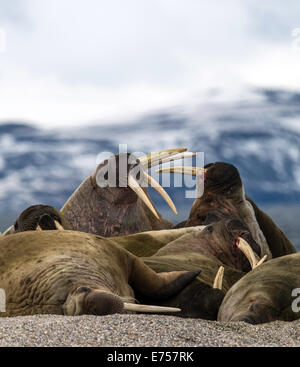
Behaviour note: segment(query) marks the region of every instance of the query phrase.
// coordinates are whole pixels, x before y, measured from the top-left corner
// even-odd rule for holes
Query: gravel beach
[[[291,347],[300,346],[300,320],[292,322],[284,322],[278,321],[266,324],[252,325],[241,322],[224,323],[197,319],[188,319],[171,316],[159,315],[137,315],[120,314],[104,316],[84,316],[72,317],[52,315],[42,315],[8,318],[0,318],[0,347],[7,347],[198,347],[202,346],[211,347],[217,346],[226,347],[260,347],[264,346],[273,347],[279,347],[286,346]]]

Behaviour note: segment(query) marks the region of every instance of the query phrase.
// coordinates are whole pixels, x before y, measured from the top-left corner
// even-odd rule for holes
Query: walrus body
[[[176,208],[165,191],[146,171],[151,167],[166,161],[178,159],[184,156],[184,154],[194,154],[189,152],[183,153],[178,152],[185,152],[186,148],[179,148],[160,152],[147,156],[141,158],[137,158],[129,154],[120,154],[111,157],[100,164],[92,175],[85,179],[75,192],[71,196],[63,206],[61,212],[73,230],[96,234],[107,237],[118,236],[154,230],[169,229],[173,227],[172,223],[165,219],[156,211],[147,191],[148,184],[154,188],[165,199],[172,209],[177,214]],[[109,177],[114,177],[114,182],[108,181]]]
[[[158,273],[167,271],[182,270],[191,270],[201,269],[201,273],[195,279],[176,295],[167,300],[160,300],[157,304],[161,306],[177,307],[182,310],[175,316],[198,318],[213,320],[217,320],[218,311],[222,301],[226,293],[245,273],[228,266],[224,266],[220,261],[215,261],[200,253],[189,252],[189,253],[147,257],[142,259],[149,267]],[[220,267],[224,267],[224,273],[221,289],[214,287],[214,281]],[[150,300],[140,295],[140,300],[144,303],[149,304]]]
[[[136,290],[152,300],[170,298],[181,290],[199,274],[199,270],[192,272],[174,272],[157,274],[147,266],[138,258],[108,239],[94,235],[73,231],[28,231],[0,238],[0,288],[6,292],[6,312],[0,314],[0,316],[12,316],[38,314],[60,314],[69,315],[92,314],[100,315],[118,312],[123,312],[123,299],[134,302]]]
[[[177,254],[196,253],[203,255],[212,260],[241,271],[246,272],[250,271],[251,267],[249,261],[242,251],[238,248],[237,243],[238,238],[240,237],[244,238],[258,257],[261,257],[260,249],[256,242],[253,239],[248,228],[239,220],[235,219],[231,220],[227,219],[212,224],[207,226],[201,231],[196,231],[182,236],[163,247],[156,252],[155,256],[164,256]]]
[[[255,324],[269,322],[276,320],[291,321],[300,318],[300,314],[299,310],[293,310],[292,303],[296,301],[295,296],[299,296],[300,290],[300,253],[296,253],[273,259],[253,270],[247,274],[235,284],[232,287],[227,293],[221,305],[218,316],[218,320],[227,322],[230,321],[243,321]],[[298,287],[299,292],[293,295],[293,290],[297,290]]]
[[[260,253],[260,249],[251,236],[250,232],[241,221],[234,219],[232,220],[224,220],[205,227],[200,231],[195,231],[183,235],[175,239],[159,249],[154,255],[141,258],[147,265],[157,272],[161,272],[179,270],[192,270],[201,269],[201,272],[196,279],[175,296],[167,300],[162,300],[158,304],[162,306],[178,307],[182,309],[178,316],[203,318],[204,319],[216,320],[220,305],[227,291],[241,278],[251,269],[250,263],[244,254],[237,246],[237,241],[241,236],[246,239],[259,258]],[[216,275],[221,266],[224,268],[224,272],[222,284],[219,288],[214,286]],[[141,296],[140,298],[143,303],[149,303],[148,299]],[[179,229],[172,231],[181,231]]]
[[[204,179],[204,190],[203,195],[195,200],[191,209],[189,217],[183,226],[206,225],[215,221],[233,217],[242,220],[250,230],[253,238],[259,245],[261,249],[261,255],[267,255],[267,260],[297,252],[295,248],[285,235],[271,219],[268,215],[258,208],[258,207],[245,193],[242,181],[237,168],[230,164],[223,162],[217,162],[206,165],[203,169],[184,167],[178,167],[167,169],[162,169],[158,172],[165,172],[184,173],[185,168],[189,174],[198,175],[200,180]]]

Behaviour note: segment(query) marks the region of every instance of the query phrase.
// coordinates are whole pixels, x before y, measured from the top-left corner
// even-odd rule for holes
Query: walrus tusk
[[[129,174],[128,179],[128,185],[137,195],[146,205],[152,212],[155,216],[158,220],[159,218],[159,217],[156,211],[151,202],[143,190],[133,176]]]
[[[178,214],[177,210],[173,202],[167,193],[159,183],[152,177],[145,172],[144,173],[144,174],[150,186],[156,190],[164,199],[176,215],[177,214]]]
[[[13,224],[12,226],[11,226],[5,230],[2,234],[2,236],[5,236],[15,233],[15,229]]]
[[[153,153],[140,157],[137,161],[141,164],[150,168],[161,163],[159,162],[164,159],[166,160],[179,153],[186,152],[187,148],[174,148],[172,149],[164,150],[159,152]]]
[[[257,261],[257,265],[256,263],[255,268],[260,265],[267,259],[267,255],[265,255],[261,260],[260,259],[258,263]]]
[[[166,163],[171,162],[177,160],[188,158],[192,158],[192,157],[196,156],[196,153],[190,152],[184,152],[180,153],[177,153],[173,155],[170,155],[166,158],[151,161],[151,167],[157,166],[157,165]]]
[[[222,290],[223,277],[224,273],[224,267],[222,266],[220,266],[217,273],[213,284],[213,288]]]
[[[260,264],[262,259],[259,259],[259,258],[254,252],[251,247],[243,238],[239,237],[238,238],[237,243],[237,247],[243,252],[249,261],[251,265],[252,270],[253,269],[257,266],[259,266],[256,264]]]
[[[56,225],[57,230],[64,230],[63,226],[56,220],[54,221],[55,223],[55,227]]]
[[[194,176],[197,176],[206,172],[206,169],[198,167],[184,166],[177,166],[173,167],[167,167],[156,170],[157,173],[173,173],[186,174]]]
[[[124,310],[128,311],[143,312],[155,313],[160,312],[179,312],[182,310],[178,308],[168,307],[157,306],[143,305],[128,303],[124,303]]]

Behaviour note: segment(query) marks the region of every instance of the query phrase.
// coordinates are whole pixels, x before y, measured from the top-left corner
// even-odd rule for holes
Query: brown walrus
[[[249,271],[259,265],[264,259],[260,260],[260,249],[253,239],[248,228],[239,220],[234,219],[232,220],[224,220],[212,224],[199,231],[195,231],[183,235],[162,247],[153,255],[149,257],[142,257],[143,261],[150,267],[157,272],[179,270],[190,270],[201,269],[201,272],[197,278],[175,296],[167,300],[160,301],[157,305],[177,307],[183,309],[177,316],[193,317],[216,320],[219,308],[225,294],[231,287],[235,283]],[[141,301],[145,303],[151,302],[147,298],[140,296]]]
[[[173,224],[162,217],[156,210],[147,192],[148,184],[160,193],[174,211],[177,212],[173,202],[165,191],[146,171],[150,168],[162,163],[182,158],[185,154],[194,155],[193,153],[185,152],[187,148],[177,148],[163,151],[139,158],[123,153],[111,157],[100,164],[92,175],[85,179],[64,205],[61,212],[73,230],[97,234],[107,237],[124,235],[146,231],[172,228]]]
[[[243,321],[254,324],[269,322],[277,320],[292,321],[300,318],[300,253],[296,253],[280,257],[269,261],[248,273],[234,285],[227,293],[221,305],[218,316],[218,320],[227,322],[230,321]]]
[[[262,211],[258,207],[245,193],[241,178],[237,168],[230,164],[222,162],[217,162],[206,165],[204,169],[193,167],[173,167],[160,169],[158,172],[164,172],[181,173],[197,175],[200,181],[204,179],[204,190],[203,195],[195,200],[192,207],[189,218],[183,225],[187,226],[202,225],[207,224],[217,219],[226,218],[229,212],[230,217],[234,216],[241,219],[249,228],[254,239],[260,246],[262,251],[262,255],[267,255],[269,259],[297,252],[296,249],[283,232],[278,227],[267,214]]]
[[[11,316],[41,314],[56,314],[71,315],[90,314],[101,315],[120,312],[127,310],[138,310],[138,306],[133,305],[135,298],[135,290],[154,301],[169,298],[175,295],[187,285],[199,274],[200,270],[187,272],[179,271],[157,274],[146,265],[142,260],[120,247],[114,241],[95,235],[74,231],[47,231],[28,231],[0,237],[0,289],[5,290],[6,300],[6,312],[0,313],[0,316]],[[143,312],[148,309],[142,307]]]

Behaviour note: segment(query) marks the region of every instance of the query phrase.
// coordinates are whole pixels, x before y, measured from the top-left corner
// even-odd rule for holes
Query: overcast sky
[[[212,90],[220,90],[220,98],[236,98],[241,89],[253,87],[268,87],[300,89],[300,29],[300,0],[292,0],[143,0],[0,0],[0,120],[22,120],[52,127],[61,124],[71,124],[125,120],[135,115],[170,107],[207,101],[213,99]]]

